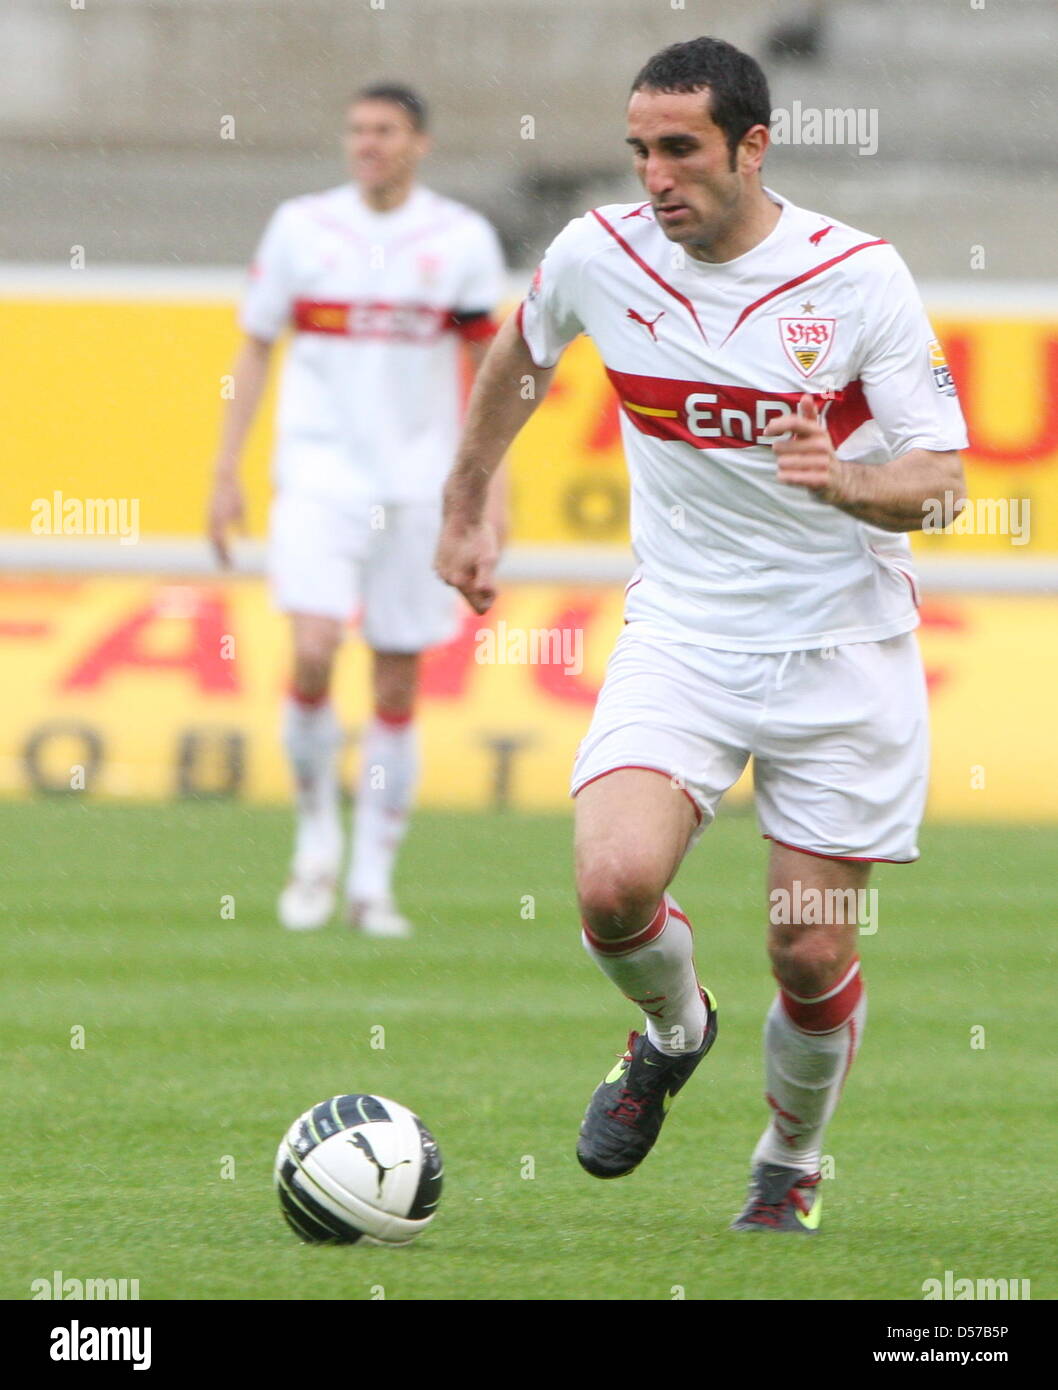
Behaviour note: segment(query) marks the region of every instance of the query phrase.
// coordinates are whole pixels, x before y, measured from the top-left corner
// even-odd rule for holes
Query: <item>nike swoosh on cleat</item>
[[[810,1212],[806,1215],[799,1210],[795,1208],[795,1214],[802,1226],[809,1230],[816,1230],[820,1225],[822,1200],[818,1194]]]

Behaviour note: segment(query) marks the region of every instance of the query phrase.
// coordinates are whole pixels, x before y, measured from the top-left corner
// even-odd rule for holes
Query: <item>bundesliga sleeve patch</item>
[[[934,339],[928,345],[929,362],[935,387],[939,394],[955,397],[957,393],[955,384],[942,346],[938,340]]]

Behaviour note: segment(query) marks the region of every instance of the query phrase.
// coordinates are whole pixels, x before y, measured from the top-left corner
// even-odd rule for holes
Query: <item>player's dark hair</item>
[[[352,97],[352,102],[367,101],[385,101],[401,106],[408,115],[414,128],[421,132],[427,130],[428,120],[428,109],[426,103],[417,92],[400,84],[382,83],[361,89]]]
[[[759,124],[770,127],[771,103],[767,78],[755,59],[725,41],[703,36],[692,40],[673,44],[659,51],[644,65],[632,84],[631,92],[643,89],[672,93],[694,92],[707,87],[709,91],[709,109],[712,120],[724,133],[731,157],[731,167],[735,168],[735,155],[739,142],[752,126]]]

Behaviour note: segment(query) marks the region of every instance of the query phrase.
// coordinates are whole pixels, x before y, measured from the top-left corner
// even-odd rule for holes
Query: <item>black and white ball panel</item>
[[[425,1228],[434,1215],[441,1193],[443,1166],[437,1142],[414,1113],[394,1101],[370,1095],[346,1095],[321,1103],[295,1121],[281,1143],[276,1158],[275,1180],[281,1208],[289,1224],[302,1239],[315,1242],[350,1243],[363,1239],[385,1243],[405,1243]]]

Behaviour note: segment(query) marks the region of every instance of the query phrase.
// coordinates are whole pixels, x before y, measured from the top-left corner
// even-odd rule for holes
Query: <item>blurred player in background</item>
[[[754,59],[706,37],[663,50],[638,74],[628,103],[628,140],[648,201],[597,209],[570,223],[551,245],[519,314],[502,328],[476,385],[456,466],[449,481],[438,570],[482,612],[492,601],[491,543],[482,522],[487,478],[539,400],[566,345],[582,331],[592,337],[620,399],[638,571],[627,589],[624,627],[574,767],[577,885],[587,951],[620,991],[646,1013],[646,1025],[593,1095],[581,1128],[577,1157],[590,1174],[609,1179],[633,1171],[656,1141],[669,1101],[685,1084],[716,1038],[716,1002],[696,979],[690,925],[667,887],[752,755],[758,816],[770,847],[768,952],[780,987],[764,1027],[768,1123],[754,1154],[750,1194],[735,1229],[810,1234],[819,1227],[821,1140],[863,1033],[866,1005],[857,951],[860,896],[874,861],[913,862],[928,776],[928,718],[908,532],[922,528],[928,502],[943,499],[949,521],[965,492],[959,451],[968,441],[951,377],[907,268],[887,242],[790,203],[761,184],[772,109],[766,79]]]
[[[393,901],[395,857],[406,828],[418,772],[414,714],[420,653],[454,635],[457,616],[451,593],[432,570],[443,483],[457,443],[461,400],[461,346],[476,368],[495,329],[494,311],[503,289],[503,258],[494,229],[478,214],[417,184],[416,172],[429,147],[425,105],[406,87],[387,85],[362,90],[347,108],[343,143],[352,181],[329,191],[286,201],[275,212],[260,244],[240,318],[246,337],[233,369],[235,391],[224,420],[209,514],[209,534],[221,564],[230,564],[228,533],[245,521],[238,465],[264,389],[275,342],[289,330],[293,335],[282,377],[274,459],[275,496],[270,519],[269,570],[277,606],[291,617],[294,668],[283,715],[283,740],[297,787],[296,840],[289,879],[279,899],[279,919],[291,930],[322,927],[334,910],[343,853],[337,760],[342,734],[330,697],[334,662],[347,625],[357,610],[372,654],[373,717],[362,739],[362,762],[345,896],[349,921],[371,935],[402,936],[411,930]],[[501,494],[492,488],[489,512],[499,544]]]

